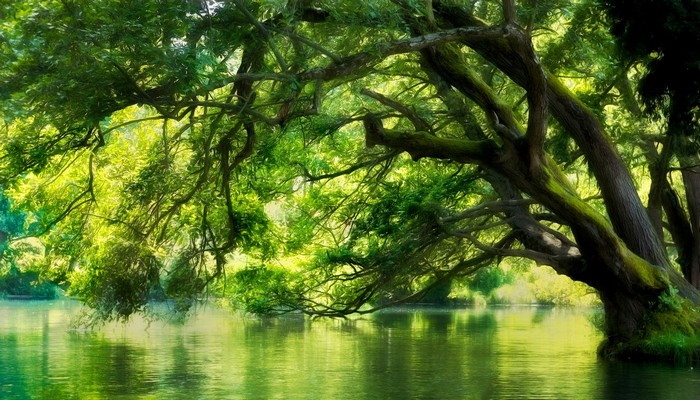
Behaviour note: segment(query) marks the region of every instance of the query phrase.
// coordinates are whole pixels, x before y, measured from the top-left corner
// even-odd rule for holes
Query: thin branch
[[[166,119],[166,117],[161,115],[157,115],[159,116],[156,116],[141,118],[127,121],[123,123],[112,126],[102,131],[102,135],[105,135],[113,131],[118,129],[129,125],[147,121],[156,120]]]
[[[276,126],[279,122],[276,118],[271,118],[259,112],[246,107],[245,105],[205,100],[189,100],[180,104],[187,106],[210,107],[217,108],[234,112],[239,112],[251,115],[261,121],[270,126]]]
[[[327,67],[317,68],[303,72],[298,75],[299,80],[312,80],[316,79],[327,80],[349,75],[364,67],[375,64],[392,55],[414,52],[443,43],[468,39],[489,38],[501,38],[505,35],[500,27],[461,27],[409,38],[389,43],[385,42],[375,44],[368,50],[342,59],[341,62],[336,62]]]
[[[361,93],[374,99],[387,106],[394,109],[409,119],[417,131],[432,132],[431,126],[414,111],[409,109],[408,107],[381,94],[370,90],[366,88],[362,88]]]
[[[485,202],[456,214],[447,217],[441,218],[440,223],[442,224],[456,222],[469,218],[473,218],[487,214],[491,214],[502,211],[507,209],[521,206],[538,204],[534,199],[517,199],[515,200],[502,200]]]
[[[269,29],[279,33],[299,42],[303,43],[322,54],[326,56],[335,62],[341,62],[342,58],[315,42],[307,38],[297,34],[279,28],[273,27],[269,27]]]
[[[313,182],[328,179],[332,179],[349,174],[363,168],[375,166],[380,163],[393,158],[397,156],[400,153],[397,151],[393,151],[374,159],[355,164],[343,170],[328,174],[316,175],[312,175],[305,166],[299,164],[303,170],[304,175],[306,178],[307,182]]]
[[[90,189],[88,188],[81,193],[75,198],[69,204],[58,216],[43,226],[42,229],[37,232],[29,233],[20,237],[15,238],[14,240],[18,240],[27,238],[32,237],[38,237],[43,235],[49,232],[54,226],[60,222],[65,218],[74,210],[84,205],[92,202],[92,198],[83,199],[85,196],[90,194]]]
[[[267,41],[279,65],[283,72],[287,72],[288,68],[285,61],[283,57],[277,48],[269,32],[266,27],[255,18],[246,7],[242,4],[240,0],[236,0],[238,1],[234,1],[235,6],[248,18],[250,22],[254,24],[259,31],[260,31]]]

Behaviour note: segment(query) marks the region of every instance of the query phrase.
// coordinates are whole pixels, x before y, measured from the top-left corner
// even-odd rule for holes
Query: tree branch
[[[500,256],[504,256],[528,258],[542,265],[548,265],[557,268],[562,261],[580,260],[581,259],[580,255],[554,255],[528,249],[511,249],[499,248],[495,246],[490,246],[481,242],[468,232],[462,232],[460,233],[453,233],[457,236],[463,237],[469,240],[474,246],[480,250],[490,254],[494,254]]]
[[[532,199],[515,199],[513,200],[502,200],[485,202],[456,214],[447,217],[441,218],[440,222],[443,224],[457,222],[465,219],[469,219],[484,215],[491,214],[516,207],[519,207],[528,205],[537,204],[537,202]]]
[[[328,179],[332,179],[340,176],[347,175],[360,169],[374,166],[380,163],[395,157],[401,152],[398,151],[392,151],[380,157],[353,165],[343,170],[328,174],[317,175],[313,175],[302,165],[301,165],[305,177],[308,182],[312,182],[317,181]]]
[[[432,132],[432,127],[415,112],[402,104],[386,97],[379,93],[363,88],[361,93],[378,101],[383,104],[396,110],[410,120],[417,131]]]
[[[372,114],[367,114],[364,119],[366,146],[370,147],[381,145],[408,152],[414,160],[427,157],[452,160],[463,163],[488,165],[497,163],[501,152],[498,146],[492,140],[467,140],[437,137],[421,131],[411,132],[406,132],[384,129],[380,119]]]
[[[277,48],[269,32],[265,26],[259,22],[241,2],[240,0],[234,2],[235,5],[256,28],[260,31],[267,41],[279,65],[283,72],[287,72],[288,68],[285,61],[283,57]]]
[[[485,27],[461,27],[409,38],[389,43],[384,42],[375,44],[366,51],[343,58],[341,62],[337,62],[325,67],[312,69],[299,74],[298,78],[303,81],[316,79],[327,80],[349,75],[362,68],[378,63],[387,57],[393,55],[418,51],[429,47],[448,42],[470,39],[487,38],[502,38],[504,34],[501,28]]]

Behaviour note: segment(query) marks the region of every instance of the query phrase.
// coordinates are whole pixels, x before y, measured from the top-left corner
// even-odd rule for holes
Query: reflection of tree
[[[203,386],[208,378],[208,367],[202,361],[210,352],[223,350],[218,347],[212,348],[209,343],[203,343],[196,339],[191,341],[180,331],[172,331],[166,328],[155,340],[151,341],[148,333],[140,333],[135,337],[125,332],[116,337],[110,337],[103,332],[73,334],[68,351],[76,360],[62,360],[74,368],[70,381],[65,382],[69,392],[82,398],[97,399],[112,399],[118,396],[133,398],[146,395],[156,396],[152,398],[189,398],[194,400],[208,389]]]
[[[604,364],[596,361],[594,351],[597,340],[584,315],[548,308],[465,310],[413,309],[387,310],[357,320],[320,320],[310,323],[303,318],[247,319],[199,321],[180,327],[154,324],[145,335],[137,326],[67,334],[56,326],[54,316],[42,309],[21,309],[7,317],[0,307],[0,399],[87,399],[144,398],[196,400],[201,398],[376,399],[479,399],[512,397],[527,398],[586,398],[695,399],[700,390],[697,373],[655,365],[646,367],[622,364]]]
[[[400,310],[396,311],[392,310],[387,310],[385,311],[374,314],[372,319],[379,328],[383,329],[408,329],[414,324],[414,313]]]
[[[52,349],[57,347],[55,338],[51,333],[52,326],[50,322],[51,306],[44,302],[36,303],[13,302],[0,305],[0,399],[61,399],[70,398],[66,387],[62,385],[54,385],[52,379],[61,374],[57,371],[57,364],[61,364],[62,360],[56,358]]]
[[[543,322],[551,310],[547,308],[536,308],[533,316],[531,320],[533,324],[538,324]]]
[[[580,312],[563,311],[556,308],[523,307],[498,310],[494,313],[499,328],[493,338],[493,362],[498,364],[499,372],[499,382],[494,388],[493,398],[498,398],[515,393],[524,398],[596,398],[593,394],[597,384],[594,376],[597,366],[595,355],[595,348],[598,340],[585,314]]]
[[[27,392],[27,378],[24,373],[22,361],[20,357],[23,353],[19,351],[18,339],[18,335],[12,333],[0,335],[0,398],[11,398],[26,399],[30,398]]]
[[[145,394],[154,392],[157,388],[157,381],[150,376],[147,363],[146,350],[134,346],[127,343],[114,343],[104,340],[97,340],[92,343],[93,351],[89,356],[91,369],[86,376],[87,380],[93,384],[98,383],[95,387],[108,398],[112,396],[130,394]]]
[[[373,316],[373,330],[359,331],[356,339],[358,374],[362,378],[356,390],[361,394],[383,398],[463,398],[467,395],[474,398],[488,397],[497,374],[496,365],[487,359],[492,350],[491,343],[495,326],[491,314],[474,315],[471,311],[449,311],[424,309],[418,312],[382,312]]]
[[[274,335],[283,337],[287,335],[303,332],[308,328],[306,326],[307,322],[302,315],[287,315],[289,316],[270,317],[263,317],[247,320],[246,319],[245,331],[244,331],[247,337],[251,335],[258,337],[263,332],[269,333],[274,332]]]
[[[648,364],[644,365],[603,362],[599,365],[600,376],[597,381],[602,382],[600,397],[607,399],[630,399],[663,400],[669,399],[682,400],[696,400],[700,391],[700,375],[693,370],[681,370],[670,366],[657,364],[653,365]]]
[[[162,385],[171,390],[185,389],[190,392],[195,393],[201,393],[207,377],[201,370],[206,367],[193,359],[192,354],[193,350],[186,346],[182,337],[178,337],[170,349],[172,355],[171,359],[172,363],[165,374],[162,380]],[[198,340],[195,343],[195,352],[198,345]]]

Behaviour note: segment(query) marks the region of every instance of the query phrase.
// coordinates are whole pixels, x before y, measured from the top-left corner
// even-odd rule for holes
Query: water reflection
[[[600,363],[600,374],[602,382],[601,389],[601,398],[616,399],[681,400],[700,399],[700,372],[687,368],[673,368],[662,365],[647,364],[611,363]]]
[[[493,308],[477,310],[406,309],[392,310],[356,319],[311,321],[295,316],[271,319],[232,316],[210,307],[185,325],[135,320],[127,325],[111,324],[95,331],[69,331],[69,321],[79,310],[77,303],[61,301],[36,303],[0,302],[0,399],[418,399],[696,399],[700,389],[700,374],[696,371],[649,365],[644,366],[599,362],[594,353],[601,336],[590,325],[588,312],[545,308]]]

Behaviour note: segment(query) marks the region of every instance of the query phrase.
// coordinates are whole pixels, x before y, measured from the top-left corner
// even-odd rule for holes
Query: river
[[[266,319],[230,314],[209,305],[185,323],[133,319],[129,324],[111,323],[93,330],[73,329],[71,323],[80,312],[80,304],[70,300],[49,301],[0,301],[0,399],[184,399],[188,400],[209,399],[517,399],[700,399],[700,370],[680,367],[603,362],[597,359],[595,350],[602,337],[590,321],[593,310],[535,307],[512,307],[469,309],[404,308],[346,320],[308,320],[298,316]]]

